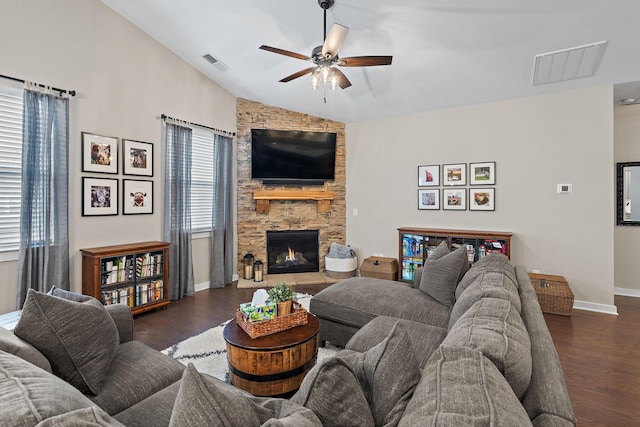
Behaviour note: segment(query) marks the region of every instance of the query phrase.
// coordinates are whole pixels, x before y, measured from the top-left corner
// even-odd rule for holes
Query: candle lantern
[[[254,274],[254,267],[253,265],[254,261],[254,257],[251,253],[247,253],[244,257],[244,279],[252,279]]]
[[[263,262],[259,260],[258,260],[253,263],[254,272],[254,280],[255,282],[259,282],[263,281]]]

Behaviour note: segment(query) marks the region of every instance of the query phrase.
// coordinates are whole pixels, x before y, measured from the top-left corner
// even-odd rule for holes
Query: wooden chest
[[[369,277],[390,280],[397,280],[398,272],[398,264],[396,258],[376,257],[372,256],[365,259],[360,269],[360,275],[364,277]]]
[[[574,296],[566,280],[563,276],[550,275],[546,274],[529,273],[530,278],[534,289],[537,295],[542,311],[545,313],[571,316],[574,300]]]

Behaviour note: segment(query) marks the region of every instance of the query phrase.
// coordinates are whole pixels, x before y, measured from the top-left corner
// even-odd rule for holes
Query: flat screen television
[[[334,180],[335,176],[336,143],[337,137],[336,133],[327,132],[291,131],[260,129],[252,129],[251,154],[251,174],[252,179],[262,180],[264,184],[292,184],[296,185],[321,184],[329,180]]]

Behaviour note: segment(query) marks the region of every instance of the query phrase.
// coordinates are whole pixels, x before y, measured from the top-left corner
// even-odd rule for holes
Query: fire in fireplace
[[[272,274],[311,272],[319,271],[319,253],[318,230],[296,230],[292,231],[267,231],[267,273]]]

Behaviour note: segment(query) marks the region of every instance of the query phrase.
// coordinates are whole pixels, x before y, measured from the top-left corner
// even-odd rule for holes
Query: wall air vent
[[[607,41],[599,42],[567,49],[536,55],[534,63],[533,85],[539,85],[559,82],[593,76],[600,62]]]
[[[219,59],[208,53],[207,53],[203,55],[203,58],[213,65],[214,65],[214,67],[221,71],[225,71],[228,70],[228,66],[221,61]]]

